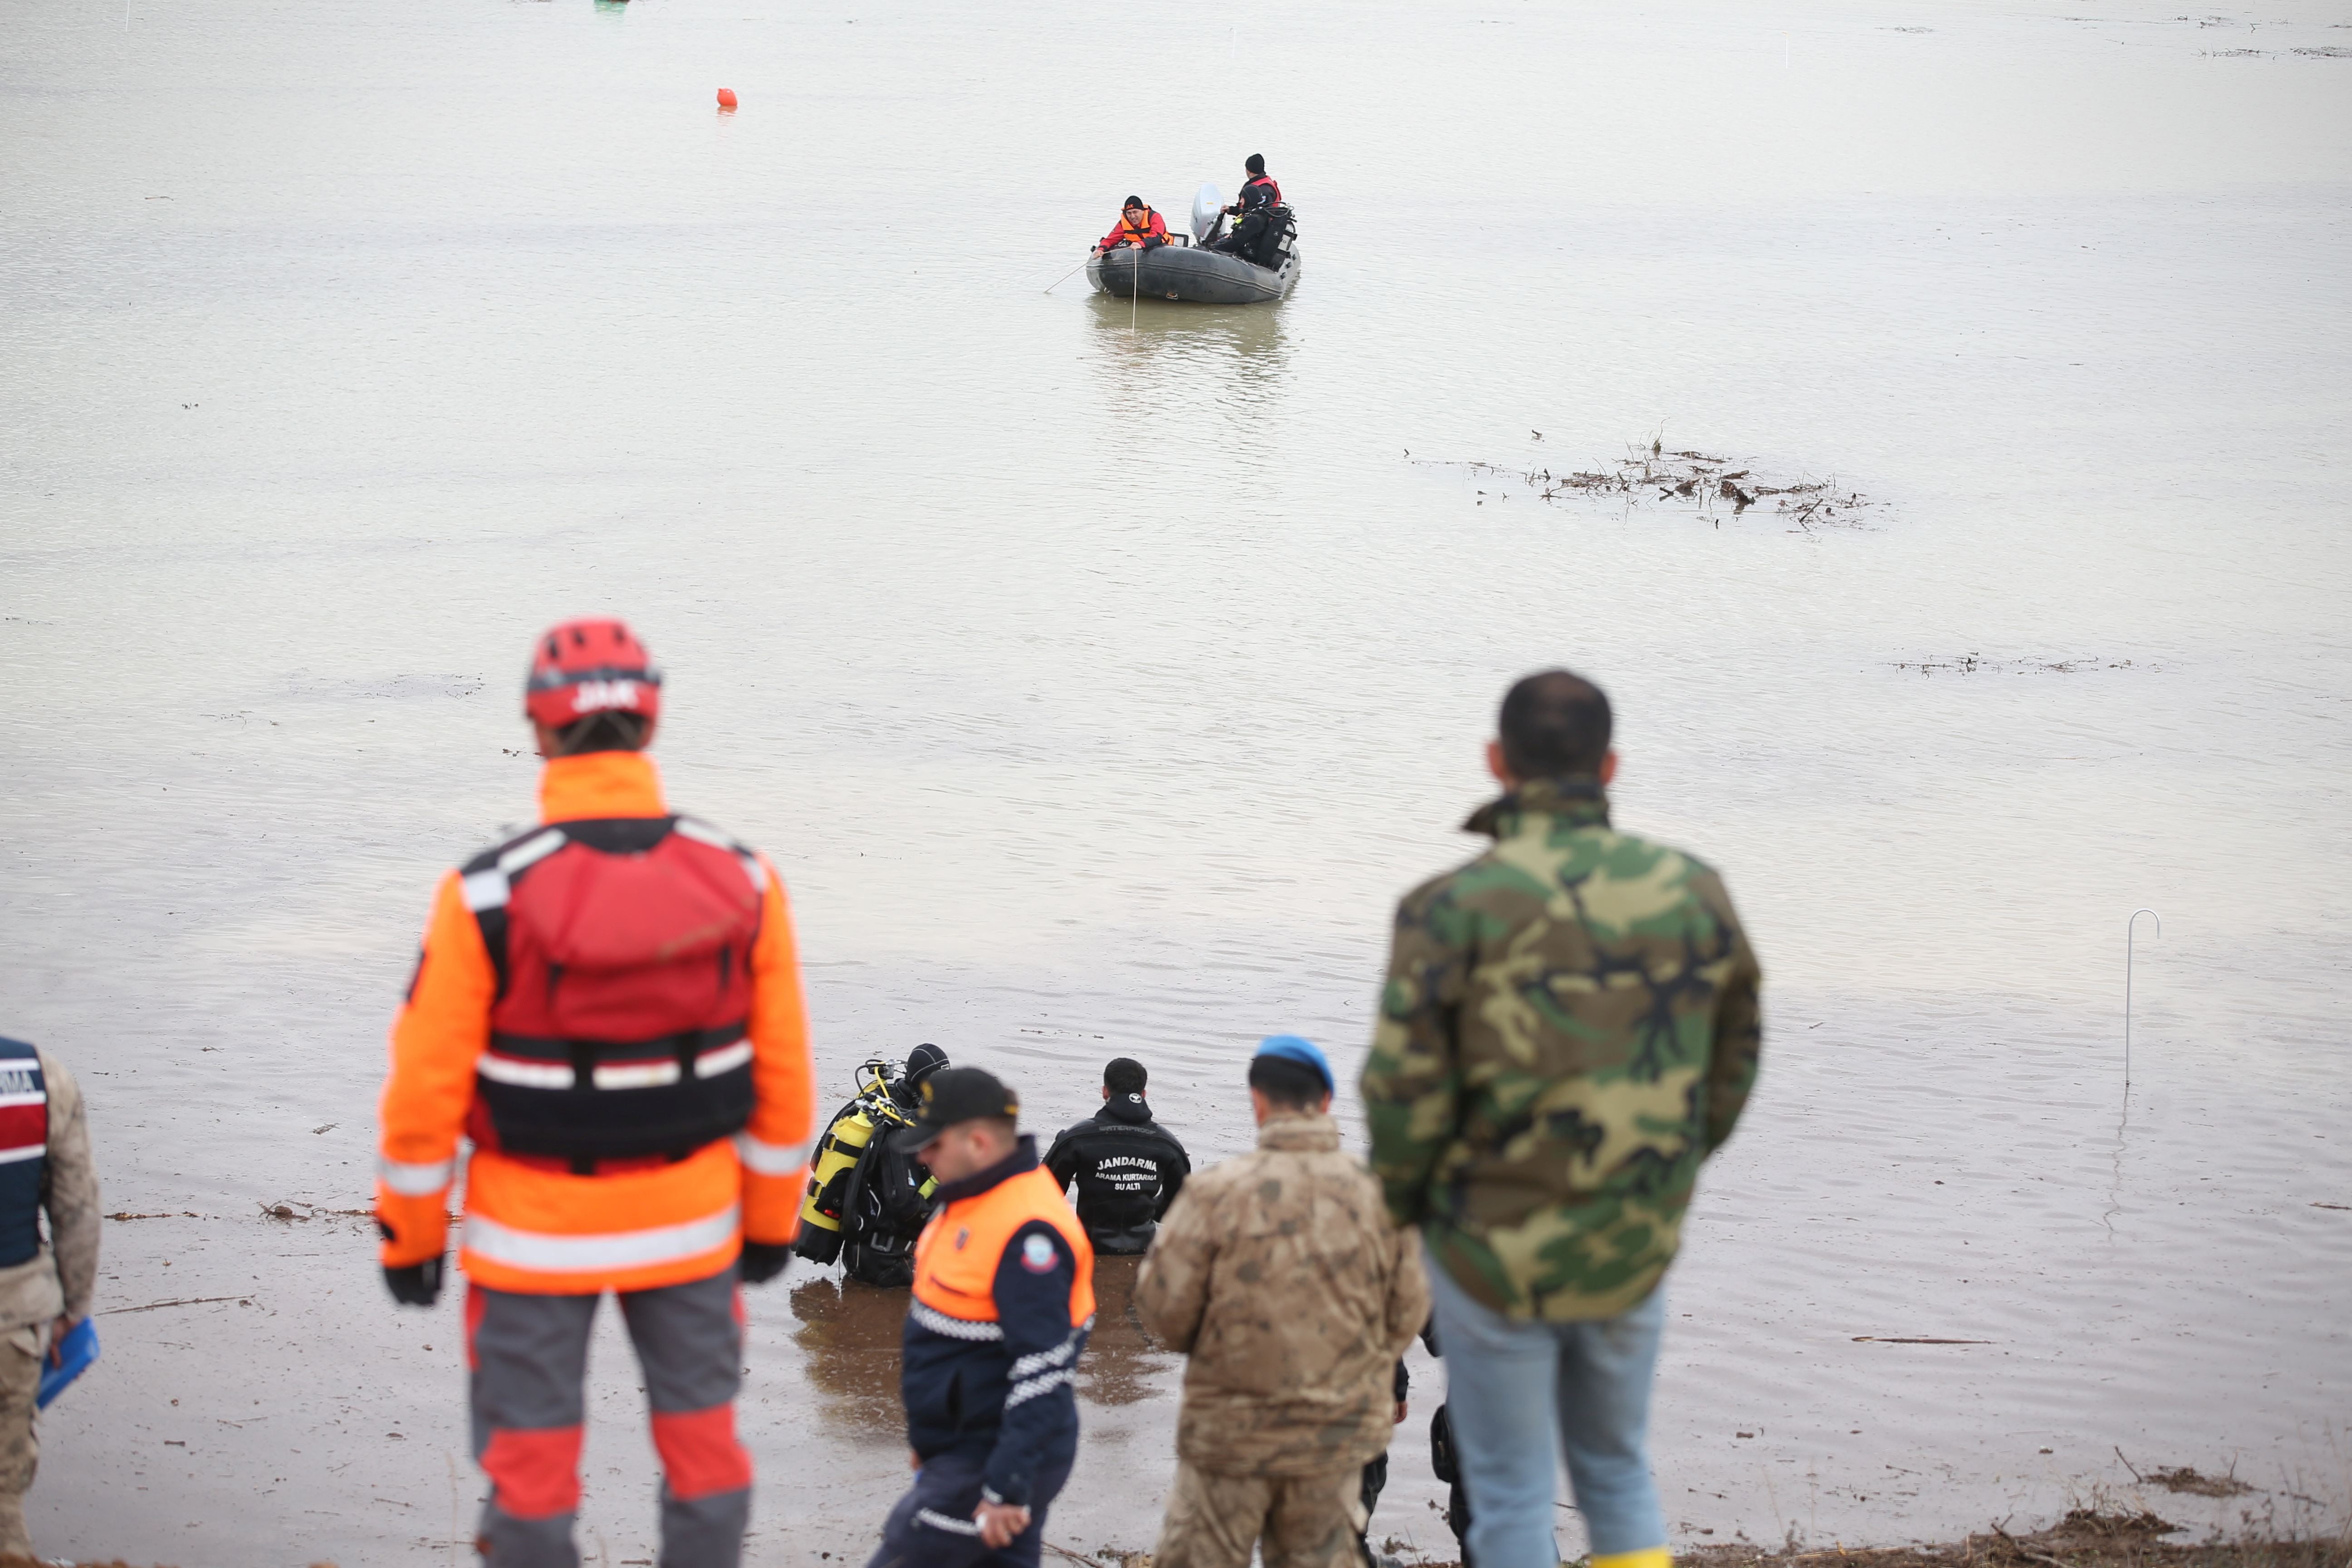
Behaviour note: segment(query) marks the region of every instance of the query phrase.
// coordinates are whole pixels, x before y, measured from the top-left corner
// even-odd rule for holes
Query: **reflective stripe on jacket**
[[[478,1145],[467,1167],[461,1266],[482,1284],[507,1290],[546,1294],[646,1289],[705,1277],[731,1264],[743,1237],[775,1245],[792,1240],[811,1137],[813,1074],[793,930],[781,881],[762,858],[752,858],[762,877],[743,1032],[751,1051],[751,1104],[740,1131],[685,1150],[607,1159],[520,1153],[488,1142]],[[392,1032],[392,1068],[383,1090],[377,1214],[390,1232],[382,1259],[394,1268],[438,1256],[446,1247],[448,1195],[469,1118],[480,1131],[478,1086],[499,996],[499,973],[459,873],[448,874],[439,887],[415,980]],[[550,760],[541,781],[541,821],[553,825],[667,817],[652,761],[634,752],[608,752]]]
[[[1024,1135],[1015,1152],[989,1171],[939,1188],[942,1205],[917,1242],[914,1294],[904,1332],[901,1382],[911,1447],[923,1458],[955,1451],[985,1458],[988,1491],[1003,1500],[1025,1505],[1040,1469],[1075,1454],[1077,1428],[1074,1373],[1095,1314],[1092,1249],[1067,1203],[1037,1162],[1034,1141]]]

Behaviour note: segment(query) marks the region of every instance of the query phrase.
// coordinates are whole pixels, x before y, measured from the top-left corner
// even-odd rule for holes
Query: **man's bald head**
[[[1555,668],[1524,677],[1508,690],[1501,706],[1497,731],[1503,760],[1512,774],[1522,781],[1539,778],[1600,774],[1612,741],[1612,717],[1607,696],[1593,683],[1567,670]]]

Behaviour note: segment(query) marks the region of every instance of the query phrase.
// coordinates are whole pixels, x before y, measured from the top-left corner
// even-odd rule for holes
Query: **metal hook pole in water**
[[[2153,909],[2142,908],[2135,910],[2127,920],[2126,937],[2126,976],[2124,1039],[2125,1084],[2127,1089],[2130,1083],[2130,1051],[2132,1001],[2132,976],[2137,919],[2142,914],[2147,914],[2156,921],[2157,936],[2161,939],[2161,918]]]

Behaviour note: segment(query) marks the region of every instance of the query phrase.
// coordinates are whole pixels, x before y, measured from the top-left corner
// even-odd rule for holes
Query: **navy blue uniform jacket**
[[[910,1446],[922,1460],[955,1452],[986,1458],[985,1494],[990,1500],[1030,1507],[1050,1500],[1030,1495],[1040,1467],[1074,1458],[1079,1431],[1074,1388],[1075,1368],[1093,1322],[1072,1323],[1069,1310],[1077,1259],[1054,1226],[1034,1220],[1013,1232],[998,1261],[992,1286],[998,1321],[986,1324],[955,1319],[916,1300],[904,1328],[902,1388]],[[943,1205],[976,1195],[1038,1166],[1034,1139],[1024,1134],[1014,1153],[989,1170],[936,1189],[935,1200]]]

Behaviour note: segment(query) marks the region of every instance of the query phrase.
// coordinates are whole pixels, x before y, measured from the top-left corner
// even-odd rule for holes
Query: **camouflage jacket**
[[[1718,875],[1687,855],[1611,829],[1601,790],[1589,778],[1536,780],[1476,812],[1465,826],[1496,839],[1487,854],[1415,889],[1400,902],[1379,1023],[1360,1085],[1372,1138],[1371,1163],[1398,1223],[1417,1223],[1448,1276],[1476,1300],[1516,1320],[1573,1321],[1615,1316],[1647,1297],[1673,1259],[1699,1163],[1728,1137],[1755,1080],[1759,1053],[1759,966]]]
[[[1143,1326],[1189,1357],[1178,1427],[1179,1458],[1201,1469],[1229,1475],[1297,1477],[1359,1468],[1386,1449],[1391,1426],[1393,1366],[1429,1315],[1429,1292],[1413,1235],[1389,1223],[1377,1182],[1339,1147],[1339,1127],[1328,1115],[1286,1114],[1261,1125],[1256,1151],[1190,1177],[1160,1223],[1134,1289],[1133,1304]]]

